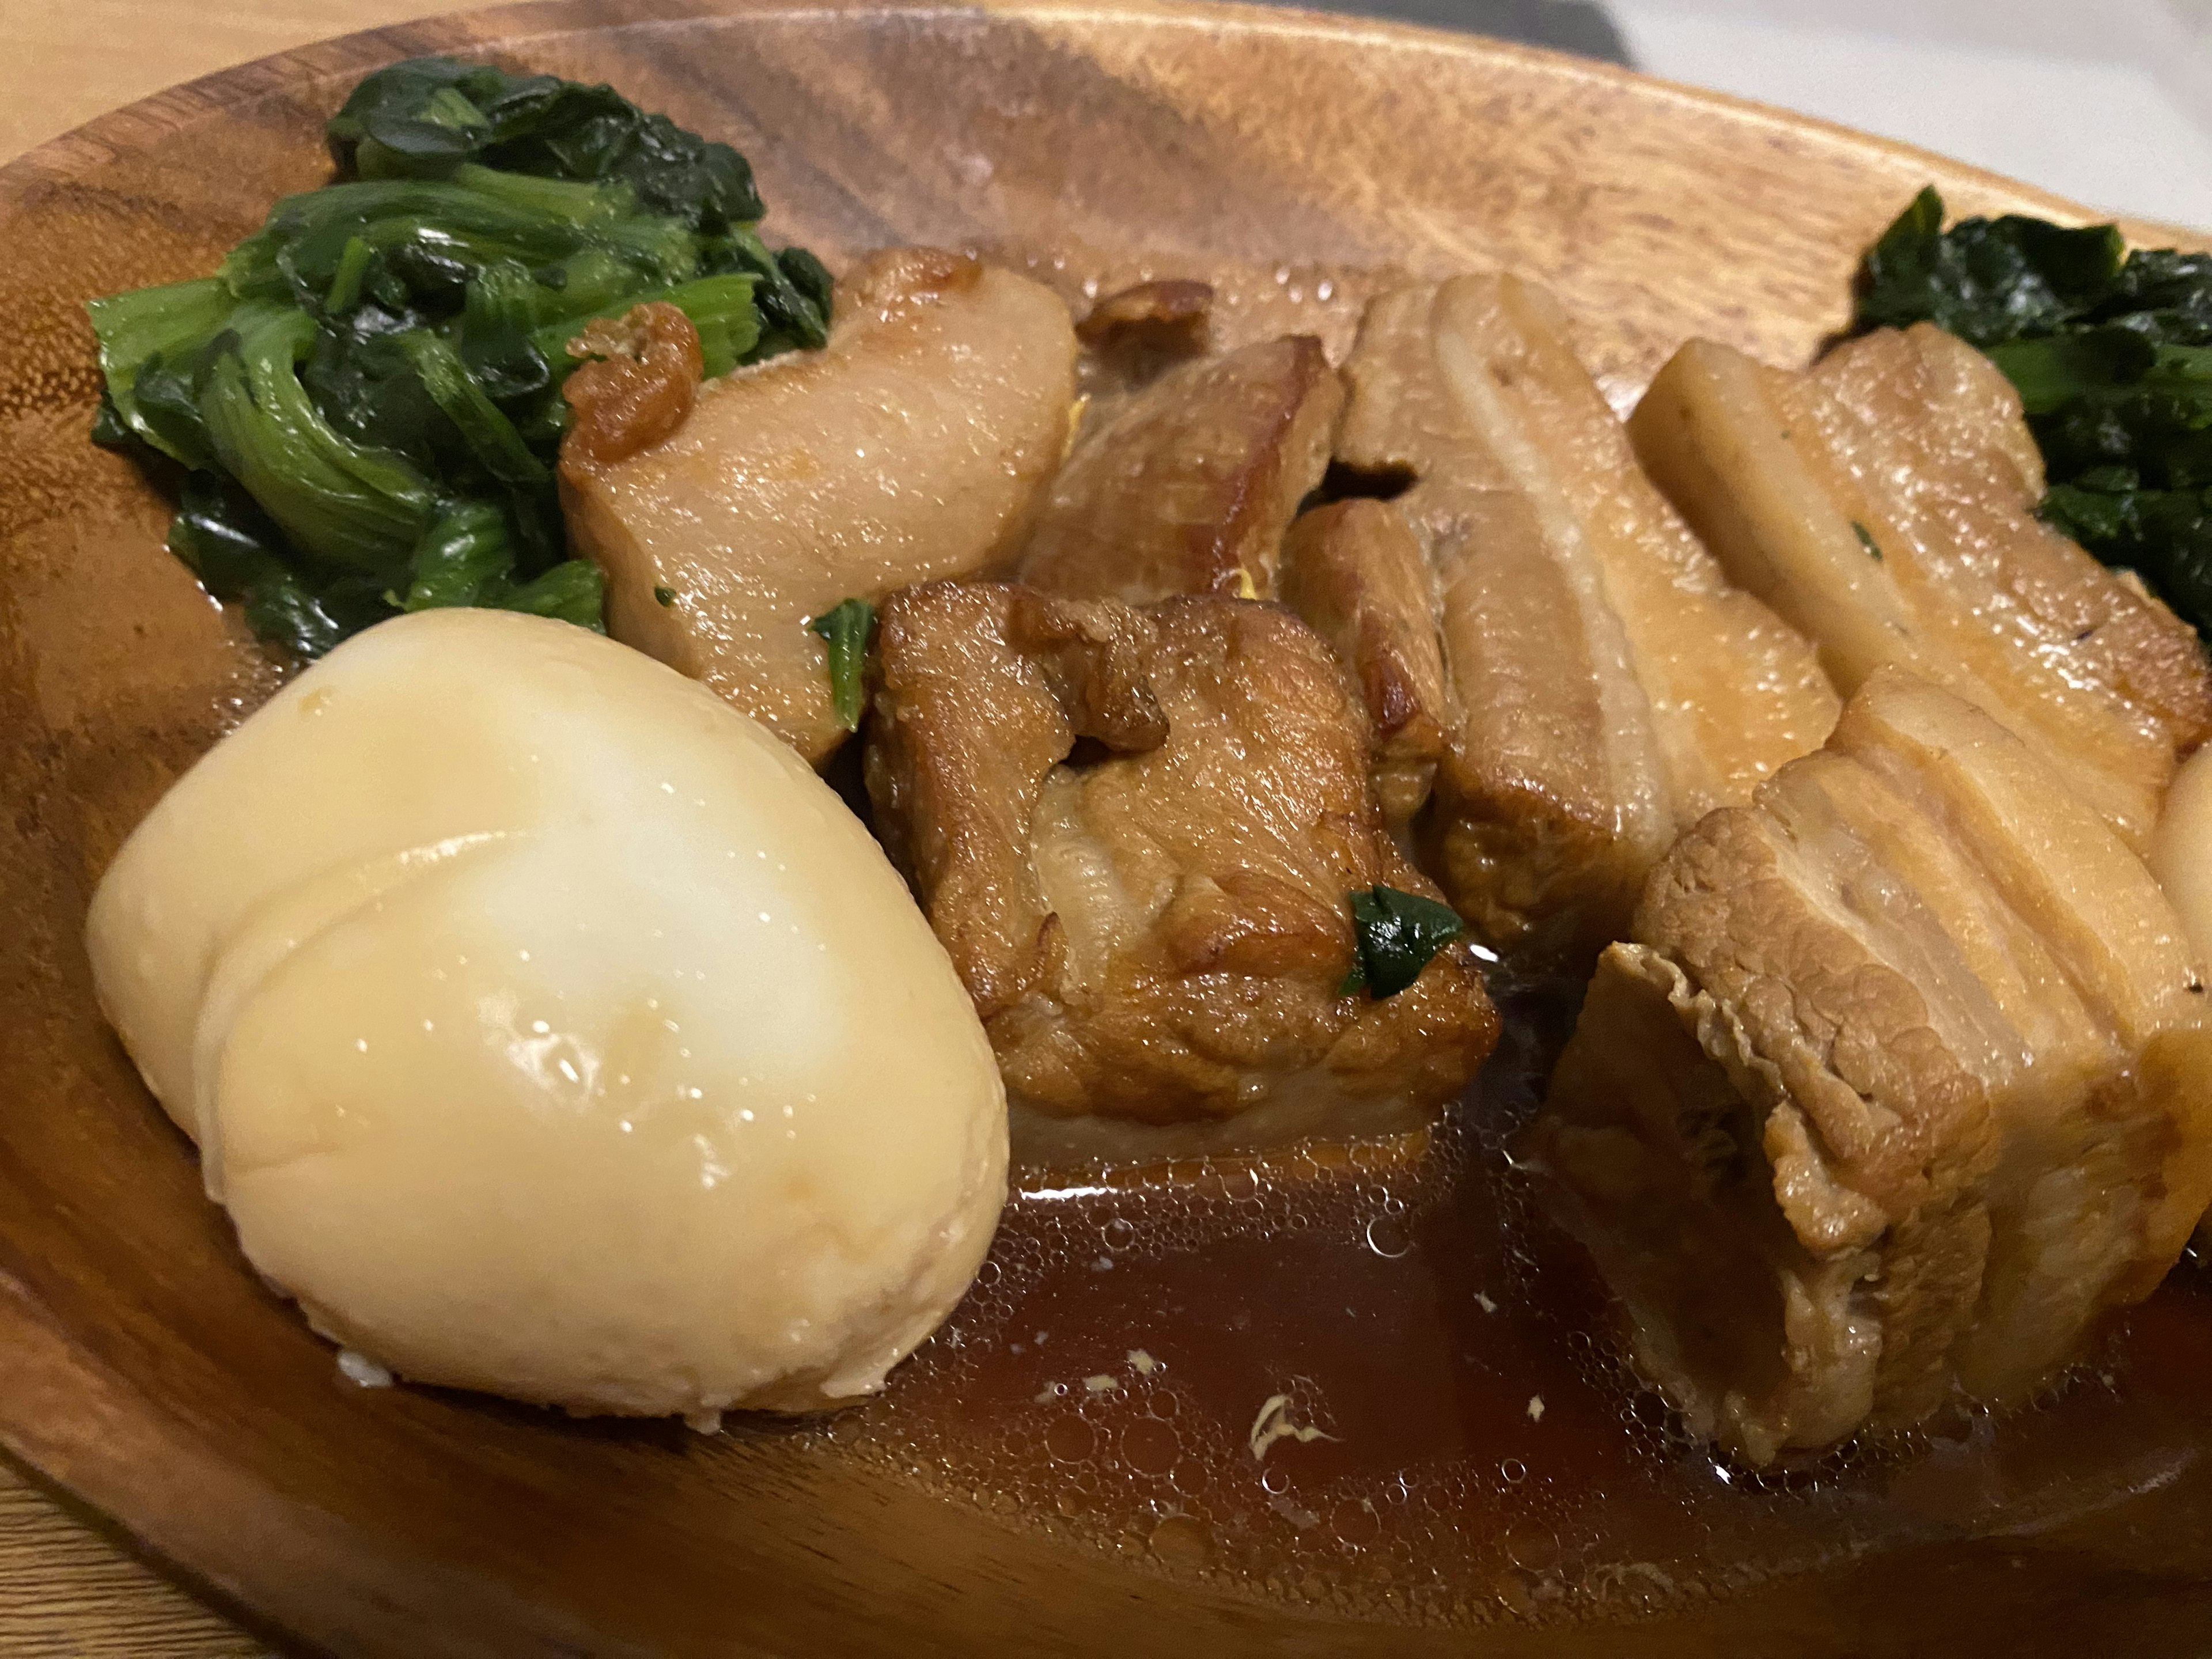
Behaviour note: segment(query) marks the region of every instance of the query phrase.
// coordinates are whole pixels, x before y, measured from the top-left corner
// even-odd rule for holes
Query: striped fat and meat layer
[[[1679,832],[1821,741],[1833,721],[1837,701],[1808,646],[1757,599],[1736,588],[1641,472],[1621,427],[1572,351],[1566,318],[1545,290],[1511,276],[1468,276],[1383,295],[1371,306],[1346,372],[1350,391],[1337,455],[1352,471],[1408,485],[1394,502],[1427,550],[1455,715],[1423,842],[1445,890],[1492,943],[1529,962],[1584,960],[1622,929],[1643,877]]]
[[[1656,379],[1628,424],[1643,464],[1738,581],[1814,640],[1835,684],[1848,695],[1881,665],[1902,666],[1978,704],[2030,744],[2138,852],[2145,848],[2176,763],[2212,730],[2212,684],[2195,634],[2130,580],[2108,570],[2033,515],[2044,489],[2040,460],[2012,386],[1981,353],[1927,324],[1850,340],[1804,373],[1769,368],[1711,341],[1686,344]]]
[[[1958,696],[1893,669],[1869,676],[1823,750],[1787,766],[1745,807],[1717,811],[1680,840],[1652,876],[1627,943],[1607,951],[1528,1144],[1630,1310],[1638,1360],[1705,1431],[1750,1462],[1917,1419],[1953,1393],[1996,1403],[2021,1398],[2075,1354],[2100,1312],[2148,1293],[2173,1261],[2212,1192],[2212,1049],[2203,981],[2172,910],[2137,857],[2030,746]],[[1712,1285],[1730,1285],[1737,1311],[1716,1313]]]

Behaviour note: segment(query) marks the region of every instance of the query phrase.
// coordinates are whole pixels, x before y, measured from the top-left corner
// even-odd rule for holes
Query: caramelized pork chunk
[[[1407,989],[1382,1000],[1342,989],[1355,953],[1348,895],[1378,884],[1431,895],[1387,835],[1368,782],[1364,726],[1341,672],[1313,633],[1274,605],[1199,597],[1139,610],[1111,601],[1069,601],[1017,586],[937,584],[896,594],[883,610],[880,676],[866,767],[879,827],[969,990],[999,1057],[1013,1106],[1017,1157],[1030,1163],[1146,1161],[1210,1151],[1246,1152],[1312,1134],[1340,1140],[1418,1128],[1463,1086],[1496,1039],[1497,1020],[1467,946],[1446,945]]]
[[[1903,332],[1883,330],[1843,344],[1804,374],[1769,368],[1710,341],[1686,344],[1660,374],[1629,423],[1644,464],[1739,581],[1814,640],[1833,681],[1848,694],[1880,665],[1899,665],[1975,702],[2027,742],[2139,852],[2145,849],[2177,757],[2195,748],[2212,725],[2212,685],[2195,635],[2162,606],[2033,517],[2045,488],[2040,458],[2010,382],[1979,351],[1924,323]]]
[[[1652,876],[1628,943],[1607,951],[1525,1150],[1559,1183],[1570,1217],[1627,1307],[1638,1363],[1705,1433],[1749,1462],[1917,1420],[1954,1393],[1990,1403],[2019,1400],[2070,1358],[2102,1310],[2147,1296],[2175,1259],[2212,1194],[2212,1048],[2204,982],[2175,915],[2140,860],[2030,748],[1971,703],[1895,670],[1879,671],[1848,705],[1829,744],[1759,787],[1753,805],[1718,810],[1677,843]]]
[[[876,256],[840,285],[831,337],[823,351],[787,354],[702,386],[643,444],[624,436],[637,422],[617,422],[632,402],[657,416],[642,369],[605,390],[603,419],[580,413],[563,448],[560,473],[564,515],[579,547],[606,571],[610,631],[708,685],[774,729],[810,761],[823,758],[844,736],[831,708],[824,645],[806,623],[848,596],[876,599],[907,583],[978,572],[1018,547],[1065,446],[1077,345],[1065,305],[1040,284],[947,252],[909,248]]]
[[[1374,500],[1353,499],[1310,511],[1293,523],[1283,545],[1280,585],[1283,601],[1314,629],[1352,674],[1364,700],[1373,738],[1371,768],[1378,803],[1393,825],[1408,823],[1428,799],[1455,720],[1442,653],[1435,589],[1420,543],[1395,507]]]
[[[1303,498],[1322,480],[1343,392],[1316,339],[1292,335],[1181,365],[1120,404],[1105,420],[1087,422],[1054,485],[1018,568],[1024,583],[1073,598],[1109,598],[1136,605],[1185,593],[1273,598],[1282,537]]]
[[[1371,304],[1346,374],[1351,389],[1336,454],[1356,471],[1412,483],[1396,502],[1420,538],[1432,575],[1448,666],[1459,699],[1428,825],[1429,860],[1453,902],[1491,943],[1527,962],[1584,962],[1624,927],[1643,878],[1677,834],[1717,805],[1745,800],[1758,781],[1826,736],[1837,702],[1808,646],[1759,602],[1735,587],[1640,471],[1620,425],[1568,344],[1566,319],[1547,292],[1514,277],[1468,277],[1388,293]]]

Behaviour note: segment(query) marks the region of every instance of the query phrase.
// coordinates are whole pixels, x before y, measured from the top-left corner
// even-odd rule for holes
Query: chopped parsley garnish
[[[1861,522],[1855,520],[1851,521],[1851,527],[1856,538],[1866,552],[1879,562],[1882,560],[1883,555],[1881,547],[1869,529]]]

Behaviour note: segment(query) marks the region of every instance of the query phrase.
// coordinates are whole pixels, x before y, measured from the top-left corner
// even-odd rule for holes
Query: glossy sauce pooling
[[[1285,1159],[1282,1173],[1117,1191],[1107,1182],[1022,1191],[975,1288],[935,1340],[894,1376],[886,1399],[817,1431],[846,1453],[886,1463],[1018,1524],[1043,1527],[1165,1571],[1354,1609],[1455,1619],[1558,1615],[1724,1593],[1849,1555],[1944,1536],[2047,1524],[2172,1475],[2212,1434],[2212,1328],[2203,1267],[2191,1262],[2044,1400],[2002,1420],[1961,1410],[1905,1441],[1850,1445],[1815,1462],[1753,1475],[1717,1462],[1628,1371],[1605,1292],[1579,1249],[1542,1218],[1506,1150],[1531,1111],[1571,1007],[1555,994],[1504,996],[1508,1036],[1474,1091],[1417,1164],[1331,1174]]]

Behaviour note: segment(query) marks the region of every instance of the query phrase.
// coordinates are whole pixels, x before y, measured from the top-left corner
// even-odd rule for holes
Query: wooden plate
[[[231,70],[106,117],[0,173],[0,1440],[226,1603],[314,1647],[403,1654],[1604,1653],[2056,1652],[2194,1650],[2212,1619],[2212,1461],[2191,1453],[2118,1474],[2091,1518],[1890,1554],[1820,1577],[1625,1612],[1601,1629],[1501,1616],[1477,1631],[1393,1624],[1387,1594],[1357,1623],[1336,1602],[1208,1580],[1089,1549],[886,1468],[811,1452],[771,1426],[708,1441],[668,1425],[594,1425],[425,1390],[363,1394],[337,1380],[330,1351],[244,1267],[183,1143],[149,1101],[92,1007],[79,933],[87,894],[118,842],[173,775],[271,687],[271,671],[161,549],[165,507],[131,466],[84,441],[96,391],[86,297],[206,271],[278,194],[324,177],[319,126],[353,78],[385,60],[428,51],[469,51],[615,85],[750,154],[782,236],[836,255],[894,240],[980,244],[1077,276],[1149,261],[1163,272],[1280,270],[1285,295],[1332,269],[1512,267],[1547,279],[1588,325],[1584,345],[1615,394],[1626,397],[1684,336],[1708,332],[1778,361],[1802,360],[1844,318],[1856,252],[1929,179],[1962,210],[2070,211],[2036,192],[1897,146],[1601,67],[1471,39],[1250,9],[1018,3],[969,10],[904,0],[572,1],[392,28]]]

